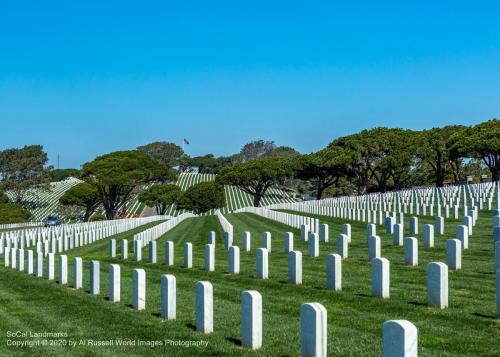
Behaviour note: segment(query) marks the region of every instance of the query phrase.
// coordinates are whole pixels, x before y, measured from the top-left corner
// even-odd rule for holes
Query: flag
[[[190,143],[185,137],[183,140],[184,144],[190,144]]]

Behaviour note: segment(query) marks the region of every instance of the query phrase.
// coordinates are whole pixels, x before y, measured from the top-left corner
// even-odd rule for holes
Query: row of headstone
[[[140,242],[141,247],[144,246],[150,242],[157,239],[166,233],[180,223],[188,218],[197,217],[196,215],[188,212],[189,213],[184,213],[174,218],[168,220],[155,226],[145,230],[139,233],[134,235],[133,240]]]
[[[85,230],[66,233],[63,232],[61,235],[49,235],[47,239],[39,237],[35,239],[35,236],[16,235],[0,238],[0,254],[3,254],[5,249],[26,249],[34,247],[37,253],[41,251],[45,257],[50,253],[55,254],[65,252],[78,247],[90,244],[113,235],[121,233],[147,223],[162,219],[163,215],[144,218],[123,220],[119,220],[116,224],[109,224],[100,228],[90,229],[88,225]]]
[[[310,231],[314,233],[319,233],[319,220],[314,218],[288,213],[275,211],[260,207],[245,207],[234,211],[237,213],[252,213],[271,220],[276,221],[294,228],[300,229],[301,225],[307,225]]]

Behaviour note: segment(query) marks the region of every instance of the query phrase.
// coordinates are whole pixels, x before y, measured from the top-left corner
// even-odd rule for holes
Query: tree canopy
[[[6,224],[21,223],[28,222],[31,217],[31,213],[20,205],[16,204],[7,204],[3,203],[5,204],[0,204],[0,224]]]
[[[458,140],[462,140],[467,128],[459,125],[441,127],[422,131],[417,134],[417,142],[418,140],[417,153],[419,158],[431,167],[434,173],[436,187],[443,187],[447,168],[451,168],[456,167],[456,160],[460,160],[460,155],[456,155],[453,149],[456,148],[455,144]]]
[[[68,190],[60,197],[59,201],[62,205],[69,206],[76,206],[84,209],[83,220],[84,222],[88,222],[92,214],[94,213],[101,203],[101,197],[97,188],[94,186],[86,182],[84,182],[74,186]]]
[[[302,156],[296,170],[296,177],[303,180],[310,180],[315,187],[317,200],[318,199],[322,198],[324,191],[328,188],[337,183],[340,178],[345,177],[349,175],[349,158],[346,152],[341,147],[330,147],[312,154]]]
[[[169,168],[180,164],[180,161],[184,154],[182,148],[177,145],[173,143],[165,142],[154,142],[149,144],[137,147],[139,148],[136,149],[159,161]]]
[[[10,201],[8,197],[4,192],[0,191],[0,204],[3,204],[10,203]]]
[[[292,160],[283,158],[262,158],[242,163],[223,169],[219,174],[215,180],[220,184],[233,185],[238,187],[252,196],[254,206],[258,207],[263,196],[270,187],[281,183],[287,178],[292,176],[296,167]]]
[[[157,215],[164,215],[170,205],[177,204],[182,193],[180,187],[174,184],[163,185],[161,184],[153,184],[150,188],[143,192],[139,196],[139,201],[151,207],[155,207]]]
[[[47,189],[49,180],[48,171],[44,166],[48,160],[47,155],[43,150],[42,145],[32,145],[21,148],[12,148],[0,152],[0,167],[1,185],[4,190],[9,190],[14,193],[15,203],[21,203],[26,193],[30,188],[38,186]]]
[[[223,187],[217,183],[212,181],[213,182],[201,182],[190,187],[181,195],[178,203],[178,207],[198,214],[204,213],[210,210],[215,209],[223,208],[226,204],[225,196]]]
[[[460,150],[468,155],[468,156],[482,160],[491,172],[492,177],[492,181],[496,181],[500,180],[500,120],[494,119],[476,125],[466,131],[466,135],[463,136],[458,144]]]
[[[51,170],[49,174],[50,176],[50,180],[54,182],[64,180],[70,177],[72,177],[79,178],[81,173],[79,169],[74,169],[68,168],[70,169],[55,169]]]
[[[138,189],[142,185],[157,180],[163,180],[168,177],[173,180],[174,176],[172,171],[168,169],[157,160],[139,151],[118,151],[101,156],[90,162],[83,165],[82,176],[98,190],[103,206],[105,210],[107,219],[114,219],[119,208],[127,202],[134,190]]]

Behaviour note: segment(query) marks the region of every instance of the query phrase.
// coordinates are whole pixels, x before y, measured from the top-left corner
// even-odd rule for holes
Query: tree
[[[274,149],[267,154],[266,157],[275,157],[290,158],[295,157],[301,155],[298,151],[293,148],[285,146],[279,146]]]
[[[0,191],[0,204],[5,204],[10,203],[10,201],[8,197],[4,192]]]
[[[168,169],[157,160],[139,151],[118,151],[98,157],[93,161],[83,165],[82,174],[83,178],[97,188],[101,200],[106,213],[107,219],[114,219],[118,209],[127,202],[134,190],[138,188],[143,184],[157,180],[161,180],[167,177],[173,179],[174,175],[172,171]]]
[[[21,223],[28,222],[31,217],[31,213],[20,205],[16,204],[0,204],[0,224],[6,224]]]
[[[458,158],[453,151],[454,146],[458,138],[464,136],[466,129],[464,126],[446,126],[442,128],[435,128],[423,131],[418,134],[418,148],[417,153],[419,158],[429,164],[434,172],[436,187],[443,187],[447,168],[451,167],[451,161],[460,159]]]
[[[363,138],[361,134],[355,134],[338,138],[329,144],[327,148],[338,147],[344,150],[348,157],[349,161],[349,169],[355,179],[358,194],[365,194],[368,188],[370,181],[370,167],[372,160],[372,149]]]
[[[258,141],[253,141],[244,145],[239,154],[239,159],[240,157],[241,162],[245,162],[257,159],[263,157],[267,157],[270,153],[276,149],[276,144],[272,141],[256,140]]]
[[[171,168],[175,166],[180,164],[180,161],[184,154],[182,148],[177,145],[173,143],[165,142],[155,142],[142,146],[140,146],[136,149],[151,157],[156,159],[163,163],[166,167]]]
[[[170,205],[178,203],[180,197],[182,193],[180,187],[174,184],[164,185],[158,184],[154,184],[147,190],[143,192],[139,195],[139,201],[151,207],[154,206],[158,215],[164,215]]]
[[[222,185],[233,185],[238,187],[252,196],[254,206],[258,207],[263,196],[268,189],[273,186],[281,183],[287,178],[292,176],[295,169],[295,165],[290,159],[278,158],[260,158],[222,169],[216,178],[217,182]]]
[[[188,210],[198,214],[206,212],[212,209],[216,209],[223,208],[226,204],[225,196],[223,187],[217,183],[212,181],[213,182],[202,182],[188,188],[181,196],[179,200],[178,208]]]
[[[49,178],[47,174],[47,170],[43,167],[48,161],[47,154],[43,151],[43,147],[39,145],[30,145],[19,149],[15,148],[8,149],[0,152],[0,175],[2,179],[2,186],[4,190],[11,190],[14,194],[14,202],[21,203],[28,189],[38,187],[48,189]]]
[[[316,188],[316,198],[321,199],[325,190],[337,183],[339,179],[348,175],[349,158],[347,154],[342,148],[334,146],[322,150],[316,153],[305,155],[300,158],[300,162],[297,168],[296,173],[297,178],[304,180],[310,180]]]
[[[185,157],[181,160],[182,164],[180,165],[184,168],[191,167],[197,167],[199,173],[217,173],[219,164],[213,154],[207,154],[209,155],[194,157]]]
[[[493,119],[476,125],[471,128],[462,139],[461,149],[468,153],[468,156],[482,160],[491,172],[492,181],[500,181],[500,120]]]
[[[79,178],[81,173],[79,169],[73,169],[69,168],[71,169],[55,169],[50,171],[50,178],[52,182],[61,181],[71,177]]]
[[[101,203],[101,197],[97,188],[94,186],[86,182],[84,182],[74,186],[68,190],[60,197],[59,201],[62,205],[67,206],[76,206],[84,209],[83,221],[88,222],[93,213],[94,213]]]

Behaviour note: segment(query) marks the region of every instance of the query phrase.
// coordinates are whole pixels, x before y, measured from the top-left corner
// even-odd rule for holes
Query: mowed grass
[[[326,289],[326,255],[336,252],[335,239],[346,220],[319,217],[321,222],[330,224],[330,243],[320,243],[321,257],[309,258],[307,243],[300,241],[299,232],[287,226],[250,214],[234,214],[226,216],[234,226],[234,244],[241,246],[242,231],[251,231],[252,248],[250,253],[241,252],[241,271],[239,275],[227,275],[227,254],[223,247],[221,228],[215,216],[200,217],[184,221],[158,241],[158,264],[147,263],[148,250],[144,247],[142,263],[133,261],[131,243],[128,261],[109,257],[109,240],[73,250],[68,253],[70,264],[76,255],[84,258],[84,290],[71,289],[72,275],[70,270],[68,287],[2,267],[0,274],[0,342],[2,353],[10,355],[18,353],[46,355],[56,354],[99,355],[164,355],[175,356],[198,355],[300,355],[300,304],[307,302],[321,302],[328,310],[328,352],[332,355],[380,356],[382,351],[382,323],[391,319],[408,319],[417,326],[419,335],[419,354],[423,356],[499,355],[500,326],[495,317],[495,277],[494,273],[491,212],[482,212],[469,242],[469,251],[464,251],[462,272],[449,271],[449,308],[444,310],[426,307],[426,264],[432,261],[445,261],[445,240],[453,237],[458,221],[446,220],[444,236],[435,236],[435,248],[424,250],[422,243],[423,224],[434,222],[421,216],[419,224],[419,267],[404,266],[403,248],[392,246],[392,237],[387,236],[382,225],[376,228],[382,239],[382,255],[391,261],[391,295],[389,299],[378,299],[371,296],[371,266],[367,256],[366,223],[352,222],[352,242],[349,246],[349,258],[343,261],[343,291],[335,292]],[[180,340],[208,342],[206,347],[187,347],[164,345],[159,347],[129,346],[94,347],[83,344],[75,347],[59,346],[37,347],[33,349],[8,347],[5,331],[64,331],[72,341],[122,339],[149,341]],[[258,290],[263,296],[263,347],[256,352],[240,347],[240,295],[243,290]],[[214,333],[207,335],[194,331],[195,283],[204,280],[211,281],[214,287]],[[177,277],[177,319],[172,322],[160,319],[160,277],[168,273]],[[288,283],[288,260],[283,251],[283,234],[291,230],[295,236],[295,249],[303,252],[303,284],[297,287]],[[145,268],[147,280],[146,311],[136,311],[131,308],[131,276],[134,268]],[[255,279],[255,249],[262,246],[261,234],[265,231],[271,231],[273,244],[269,259],[269,280]],[[110,263],[120,264],[122,275],[121,303],[107,301],[108,277],[107,268]],[[203,271],[203,250],[209,230],[217,231],[216,272]],[[101,261],[101,295],[91,296],[88,292],[88,264],[92,259]],[[164,266],[164,244],[168,239],[175,242],[175,266]],[[193,242],[193,269],[182,268],[184,242]],[[132,233],[120,235],[117,239],[132,238]],[[405,227],[407,237],[408,216]]]

